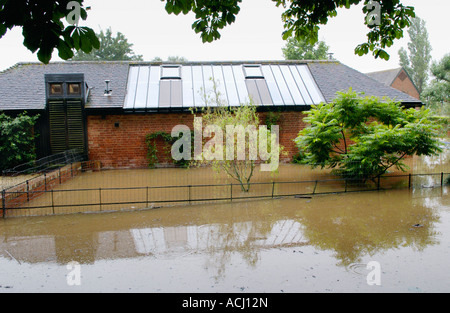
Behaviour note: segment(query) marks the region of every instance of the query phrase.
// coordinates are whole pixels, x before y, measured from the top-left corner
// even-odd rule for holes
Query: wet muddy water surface
[[[130,212],[115,212],[15,218],[0,220],[0,293],[15,292],[276,292],[450,292],[450,187],[440,187],[325,195],[300,198],[289,197],[276,199],[178,206]],[[379,285],[369,285],[367,279],[372,270],[366,266],[374,260],[380,265]],[[80,285],[72,285],[67,282],[73,268],[67,264],[79,264]]]

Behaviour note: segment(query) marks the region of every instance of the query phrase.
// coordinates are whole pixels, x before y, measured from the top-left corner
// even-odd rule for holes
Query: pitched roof
[[[107,107],[122,107],[126,92],[126,86],[129,62],[56,62],[46,65],[39,63],[20,63],[7,70],[0,73],[0,110],[38,110],[45,109],[46,101],[45,74],[64,74],[83,73],[90,90],[87,108]],[[115,91],[111,97],[104,97],[104,91],[106,86],[105,80],[111,79],[110,87]]]
[[[187,97],[185,101],[186,105],[195,104],[194,76],[192,74],[197,68],[202,70],[202,77],[198,84],[204,86],[208,84],[208,73],[219,73],[218,77],[223,77],[223,87],[232,86],[229,90],[224,89],[227,93],[228,101],[234,97],[229,91],[235,88],[237,93],[244,95],[262,91],[258,86],[245,85],[245,69],[243,65],[249,64],[260,65],[267,84],[266,94],[260,97],[261,102],[270,97],[272,105],[307,105],[316,104],[321,101],[332,102],[338,91],[346,91],[351,87],[354,91],[363,92],[369,96],[388,97],[407,104],[420,105],[420,101],[408,95],[382,83],[337,61],[234,61],[232,62],[187,62],[180,64],[182,73],[191,73],[191,78],[183,77],[182,82],[183,86],[182,97]],[[135,109],[137,92],[150,96],[150,70],[156,70],[158,74],[157,87],[160,82],[160,67],[167,63],[155,62],[57,62],[46,65],[39,63],[20,63],[11,68],[0,73],[0,110],[40,110],[45,109],[45,74],[56,74],[83,73],[90,89],[90,93],[86,107],[91,109],[104,108]],[[149,79],[140,81],[133,81],[132,75],[136,75],[136,69],[145,73]],[[111,97],[104,97],[105,80],[111,80],[109,87],[113,90]],[[144,108],[159,106],[147,101]],[[138,82],[145,85],[141,91],[138,87]],[[232,77],[232,72],[234,82],[230,82],[228,77]]]
[[[346,91],[351,87],[354,91],[363,93],[367,96],[375,96],[380,98],[387,97],[405,104],[421,105],[421,101],[408,95],[396,89],[386,85],[374,79],[339,62],[330,63],[311,63],[308,65],[327,102],[332,102],[338,91]]]
[[[388,86],[390,86],[401,72],[403,68],[398,68],[380,71],[368,73],[366,73],[366,75]]]
[[[181,65],[174,64],[170,65],[165,64],[143,63],[130,66],[127,97],[125,102],[124,109],[129,110],[143,110],[174,109],[198,107],[203,107],[207,105],[215,105],[215,103],[206,103],[203,94],[214,90],[214,81],[216,87],[225,103],[230,106],[237,106],[252,99],[255,104],[261,106],[307,106],[320,103],[325,101],[308,68],[307,63],[265,62],[258,63],[242,62],[186,62]]]
[[[404,76],[409,78],[409,80],[416,90],[418,94],[419,93],[418,89],[416,85],[406,69],[402,67],[394,69],[381,71],[376,72],[366,73],[367,76],[371,77],[380,82],[388,86],[391,86],[398,77],[400,77],[402,81],[405,78],[401,76],[402,72]]]

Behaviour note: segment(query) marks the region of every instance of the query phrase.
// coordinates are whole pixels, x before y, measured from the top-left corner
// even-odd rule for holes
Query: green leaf
[[[80,50],[81,46],[81,42],[80,33],[78,29],[75,29],[73,33],[71,39],[72,37],[73,42],[73,46],[76,50]]]
[[[83,8],[81,8],[80,13],[80,15],[83,20],[87,20],[87,11]]]
[[[52,57],[52,51],[54,50],[47,49],[45,48],[41,48],[37,53],[38,58],[42,63],[47,64],[49,63]]]
[[[386,51],[382,50],[378,50],[376,58],[379,57],[382,59],[386,60],[387,62],[390,58],[390,56]]]
[[[1,24],[0,25],[0,38],[2,38],[5,34],[7,30],[7,27]]]
[[[89,37],[86,33],[82,32],[80,34],[80,48],[83,52],[88,53],[90,53],[92,50],[92,44],[90,41]]]
[[[60,58],[64,60],[68,60],[72,58],[74,55],[73,51],[72,50],[67,44],[67,43],[62,40],[61,39],[59,46],[58,44],[58,49],[59,53],[58,54]]]
[[[89,39],[91,43],[93,48],[95,49],[99,49],[100,47],[100,42],[97,36],[93,30],[89,28],[88,27],[86,35]]]
[[[165,8],[165,9],[168,14],[172,14],[174,10],[174,8],[173,3],[172,3],[169,1],[167,1]]]

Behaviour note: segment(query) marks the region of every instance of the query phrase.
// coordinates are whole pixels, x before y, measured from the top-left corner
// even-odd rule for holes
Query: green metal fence
[[[403,188],[443,187],[450,178],[450,172],[433,173],[384,175],[373,181],[362,181],[356,178],[332,178],[298,181],[275,181],[250,183],[250,192],[243,192],[240,184],[233,183],[213,184],[195,184],[172,186],[161,186],[61,189],[65,181],[74,176],[74,167],[72,165],[62,170],[60,169],[50,177],[45,176],[44,180],[30,188],[30,181],[1,192],[1,214],[2,218],[20,216],[46,215],[78,213],[83,212],[97,212],[147,209],[173,205],[218,202],[240,201],[254,199],[273,199],[283,197],[311,197],[315,195],[382,190]],[[84,166],[75,167],[78,175]]]

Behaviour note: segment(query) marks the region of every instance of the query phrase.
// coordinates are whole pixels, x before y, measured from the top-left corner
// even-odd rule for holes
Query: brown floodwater
[[[0,292],[276,292],[450,292],[450,186],[431,188],[421,188],[325,195],[316,195],[310,198],[288,198],[168,207],[141,211],[80,214],[0,219]],[[371,262],[379,263],[378,284],[370,286],[367,279],[373,271],[366,266]],[[78,284],[68,283],[75,267],[68,267],[69,263],[77,265]]]
[[[229,178],[223,173],[218,173],[209,167],[184,169],[180,168],[137,169],[108,170],[84,172],[51,188],[51,192],[44,193],[40,192],[29,195],[30,200],[26,202],[25,193],[21,193],[22,202],[16,205],[12,202],[6,201],[6,207],[14,208],[18,206],[22,209],[7,209],[6,217],[10,217],[59,214],[135,210],[185,204],[194,204],[216,202],[219,198],[221,202],[245,198],[269,198],[290,195],[306,195],[379,189],[408,188],[409,183],[413,187],[432,187],[441,184],[441,171],[449,173],[450,169],[445,159],[439,158],[413,159],[408,160],[411,171],[404,173],[398,171],[389,173],[388,177],[381,179],[378,185],[370,181],[364,184],[357,182],[343,182],[330,174],[330,170],[317,168],[313,169],[306,165],[288,164],[281,164],[277,173],[261,172],[258,166],[254,171],[249,192],[243,192],[238,182]],[[432,176],[415,176],[409,181],[408,173],[419,174],[438,173]]]
[[[342,183],[274,185],[274,199],[244,201],[200,203],[170,203],[170,208],[151,201],[188,196],[192,199],[213,195],[240,195],[239,186],[233,188],[163,189],[147,190],[140,187],[184,185],[229,184],[226,177],[214,174],[207,167],[198,169],[118,170],[84,173],[58,186],[53,191],[28,202],[28,206],[53,206],[51,210],[34,210],[8,211],[7,218],[0,221],[0,293],[17,292],[261,292],[287,293],[306,292],[450,292],[450,185],[440,187],[440,176],[414,176],[412,188],[408,190],[406,178],[383,181],[381,191],[288,197],[278,196],[290,192],[310,193],[316,187],[318,193],[342,189]],[[252,182],[286,182],[327,179],[328,171],[312,170],[303,166],[284,164],[276,175],[256,172]],[[441,155],[431,158],[415,158],[408,161],[413,174],[449,172],[450,149]],[[272,192],[270,185],[252,186],[250,195],[264,195]],[[104,203],[135,201],[140,199],[146,203],[94,206],[79,206],[100,201]],[[26,215],[50,214],[51,216],[18,217],[20,212]],[[124,192],[118,188],[125,188],[138,188]],[[86,189],[82,191],[64,192],[73,189]],[[58,207],[70,204],[76,207]],[[99,210],[111,212],[94,213]]]

